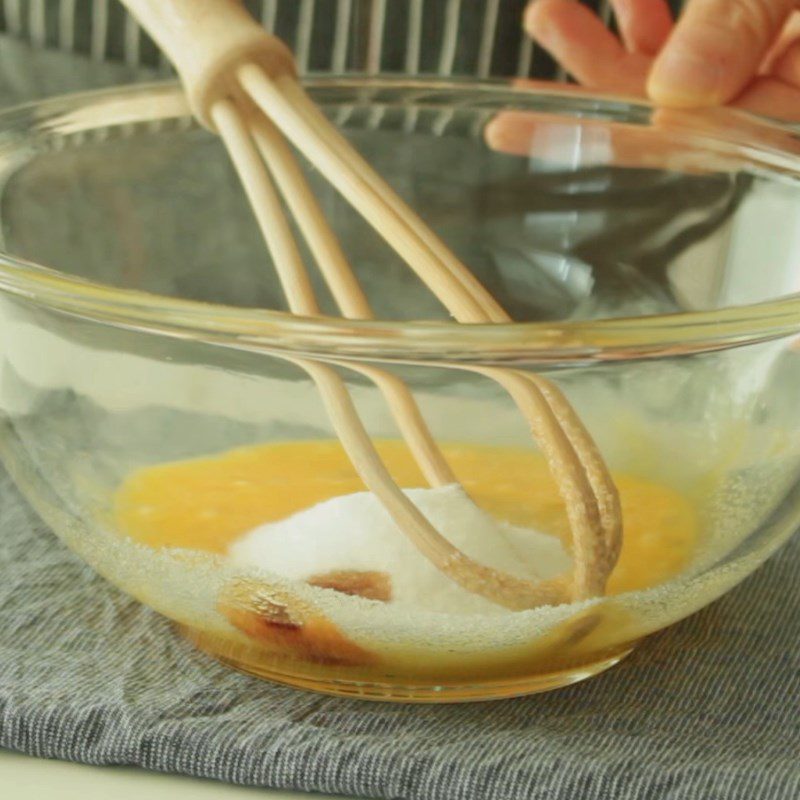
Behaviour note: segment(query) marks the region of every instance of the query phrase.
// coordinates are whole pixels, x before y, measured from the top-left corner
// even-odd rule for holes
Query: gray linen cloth
[[[260,682],[228,670],[185,644],[166,621],[134,602],[97,576],[57,541],[0,471],[0,746],[40,756],[100,764],[127,764],[251,785],[413,800],[629,799],[754,800],[800,797],[800,539],[796,538],[744,585],[707,610],[648,641],[622,665],[590,682],[546,695],[496,703],[448,707],[385,705],[323,697]],[[141,77],[128,68],[69,60],[55,52],[29,53],[20,45],[0,40],[0,103]]]
[[[40,756],[97,764],[126,764],[249,785],[408,800],[663,800],[787,800],[800,795],[800,537],[796,537],[755,575],[710,608],[647,641],[618,667],[585,683],[544,695],[483,704],[440,706],[394,705],[325,697],[262,682],[231,671],[193,649],[178,636],[167,621],[117,591],[58,543],[3,476],[0,480],[0,746]]]

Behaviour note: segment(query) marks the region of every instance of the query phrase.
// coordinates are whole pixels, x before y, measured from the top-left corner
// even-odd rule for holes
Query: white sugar
[[[304,580],[321,573],[342,570],[375,571],[390,575],[392,591],[390,603],[400,607],[454,614],[483,614],[502,613],[503,609],[488,601],[463,589],[444,575],[424,557],[395,525],[378,500],[368,491],[330,499],[281,521],[260,526],[244,536],[231,547],[230,557],[236,566],[254,568],[296,580]],[[411,489],[404,492],[447,539],[468,556],[481,563],[524,578],[540,581],[569,569],[570,558],[557,538],[497,520],[474,504],[460,487],[454,485],[435,489]]]

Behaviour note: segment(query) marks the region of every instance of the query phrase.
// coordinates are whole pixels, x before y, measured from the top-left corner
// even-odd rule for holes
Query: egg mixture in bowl
[[[109,580],[169,618],[198,646],[233,666],[270,679],[327,692],[403,701],[486,699],[545,690],[583,679],[619,661],[641,638],[703,607],[745,577],[785,541],[798,523],[800,459],[800,298],[800,159],[790,131],[734,112],[672,113],[574,91],[526,90],[493,84],[352,79],[312,81],[310,93],[350,139],[468,266],[516,321],[509,325],[458,325],[377,234],[311,169],[309,180],[376,312],[377,321],[343,321],[319,274],[312,277],[325,315],[292,318],[235,175],[218,140],[192,123],[179,89],[171,84],[70,96],[0,115],[2,174],[0,286],[0,452],[16,482],[62,540]],[[565,492],[546,445],[542,447],[492,369],[543,377],[564,394],[593,439],[613,479],[622,519],[621,548],[600,590],[512,608],[460,582],[408,538],[362,481],[339,440],[307,367],[325,363],[340,375],[382,461],[407,497],[457,551],[483,568],[542,585],[583,570]],[[379,368],[408,386],[455,480],[431,485],[395,425],[391,410],[367,368]]]

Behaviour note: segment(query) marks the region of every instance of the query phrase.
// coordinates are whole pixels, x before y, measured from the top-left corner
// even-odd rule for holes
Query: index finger
[[[690,0],[674,31],[655,62],[648,81],[648,94],[657,104],[678,107],[693,107],[725,104],[737,96],[757,73],[762,62],[796,4],[796,0]]]

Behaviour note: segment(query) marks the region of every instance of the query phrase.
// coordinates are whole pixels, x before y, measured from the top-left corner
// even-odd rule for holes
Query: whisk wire
[[[457,318],[462,322],[511,322],[510,317],[474,274],[456,256],[412,207],[407,204],[354,148],[350,143],[328,120],[299,84],[286,80],[284,76],[278,76],[275,80],[276,84],[291,101],[291,106],[305,114],[311,122],[313,134],[326,140],[330,148],[351,171],[355,173],[375,191],[380,203],[400,218],[413,236],[431,250],[435,258],[419,264],[408,264],[426,284],[430,276],[430,270],[449,272],[452,276],[479,305],[473,316],[463,315]],[[386,236],[390,245],[397,249],[400,243],[391,242]],[[357,207],[358,212],[364,214],[363,209]]]
[[[259,113],[254,116],[252,132],[257,147],[279,189],[331,290],[335,300],[344,316],[353,319],[370,319],[374,317],[367,298],[350,266],[337,238],[321,209],[291,150],[280,131],[263,114]]]
[[[344,316],[355,319],[372,319],[374,315],[364,292],[344,254],[339,243],[291,150],[282,135],[268,119],[259,113],[253,124],[252,132],[256,145],[310,249],[317,265]],[[432,486],[443,486],[458,482],[427,426],[417,403],[406,385],[399,379],[384,370],[361,365],[355,369],[372,380],[382,393],[404,438],[407,442],[427,482]]]
[[[330,134],[320,132],[331,123],[320,124],[307,109],[305,92],[294,92],[294,82],[290,80],[273,79],[253,65],[244,65],[238,72],[243,88],[254,101],[311,162],[330,180],[339,191],[417,273],[429,286],[437,297],[447,291],[446,277],[447,269],[427,244],[417,235],[393,204],[387,202],[384,192],[389,192],[393,199],[397,197],[386,185],[383,191],[376,189],[368,178],[364,166],[353,168],[349,144],[345,152],[338,144],[329,142]],[[461,317],[479,320],[482,316],[479,304],[470,297],[458,297],[454,302]],[[435,262],[440,268],[427,270]]]
[[[309,277],[282,206],[280,198],[269,176],[241,113],[231,100],[223,100],[216,103],[211,110],[212,118],[227,148],[249,200],[258,224],[274,262],[291,311],[298,315],[312,316],[320,313]]]

